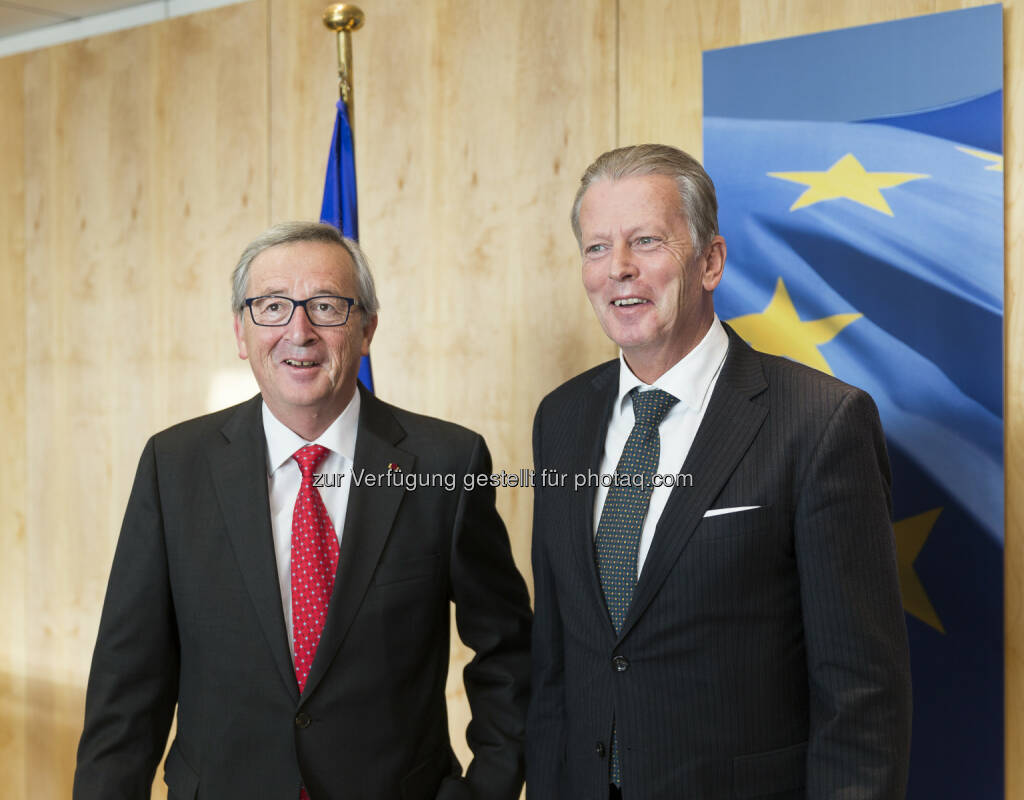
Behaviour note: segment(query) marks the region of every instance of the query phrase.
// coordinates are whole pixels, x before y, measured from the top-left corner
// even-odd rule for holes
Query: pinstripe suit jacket
[[[731,798],[898,800],[905,795],[911,704],[907,645],[890,516],[890,477],[884,441],[875,405],[866,393],[791,361],[755,352],[731,330],[728,357],[682,471],[693,475],[693,486],[674,489],[659,523],[625,623],[617,637],[605,607],[593,556],[593,490],[574,492],[571,476],[563,489],[539,484],[535,491],[533,562],[536,598],[533,644],[533,691],[527,729],[527,790],[529,800],[607,799],[609,742],[614,719],[619,743],[625,800],[713,800]],[[580,374],[544,398],[534,425],[535,469],[569,474],[597,472],[617,383],[617,360]],[[707,510],[742,506],[757,509],[704,517]]]

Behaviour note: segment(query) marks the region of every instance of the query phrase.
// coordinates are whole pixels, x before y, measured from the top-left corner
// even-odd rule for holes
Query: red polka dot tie
[[[312,483],[313,471],[329,450],[321,445],[307,445],[293,455],[302,472],[302,481],[293,512],[291,546],[291,600],[294,648],[294,666],[300,693],[304,689],[325,622],[338,563],[339,547],[333,526],[319,493]]]

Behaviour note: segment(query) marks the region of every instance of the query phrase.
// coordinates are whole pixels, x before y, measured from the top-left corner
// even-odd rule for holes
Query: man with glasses
[[[507,534],[494,506],[494,490],[463,478],[491,472],[484,440],[467,429],[391,407],[357,384],[358,366],[376,330],[378,306],[370,269],[358,245],[327,224],[285,223],[270,229],[245,248],[234,273],[232,298],[239,355],[250,363],[261,394],[238,406],[181,424],[152,437],[143,453],[115,555],[91,671],[74,788],[75,800],[147,798],[177,703],[177,731],[165,765],[170,798],[429,798],[514,800],[520,794],[530,615],[526,588],[512,560]],[[463,677],[474,717],[466,735],[475,756],[464,777],[450,747],[445,698],[449,651],[449,603],[454,601],[459,635],[476,652]],[[455,482],[407,481],[412,474],[456,476]]]

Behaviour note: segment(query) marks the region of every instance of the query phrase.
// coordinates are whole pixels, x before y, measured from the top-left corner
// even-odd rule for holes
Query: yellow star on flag
[[[1002,173],[1004,170],[1004,156],[995,154],[984,151],[966,147],[956,146],[956,149],[969,155],[991,162],[989,166],[985,167],[985,171],[996,171]]]
[[[867,172],[853,154],[846,154],[825,172],[769,172],[769,176],[788,181],[803,184],[808,187],[788,210],[792,211],[824,201],[845,198],[892,217],[893,213],[880,190],[894,187],[913,180],[931,177],[925,174],[894,172]]]
[[[895,523],[894,530],[897,548],[898,572],[904,608],[906,612],[944,634],[945,631],[919,577],[914,569],[914,562],[924,545],[942,509],[941,507],[905,519]]]
[[[803,321],[799,317],[781,277],[777,281],[775,292],[769,304],[763,312],[736,317],[728,321],[735,331],[756,349],[771,354],[784,356],[817,369],[830,375],[834,374],[816,346],[831,340],[845,327],[861,317],[860,313],[839,314],[815,320]]]

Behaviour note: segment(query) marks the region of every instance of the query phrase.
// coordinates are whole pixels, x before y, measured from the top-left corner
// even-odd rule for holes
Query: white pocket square
[[[756,505],[749,506],[744,506],[712,509],[705,512],[704,516],[705,518],[745,511],[759,508],[762,506]]]

